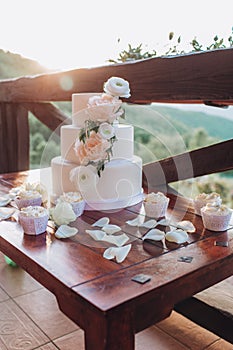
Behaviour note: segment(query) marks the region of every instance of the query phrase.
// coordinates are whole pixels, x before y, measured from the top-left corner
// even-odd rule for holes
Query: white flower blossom
[[[96,185],[98,181],[98,177],[94,167],[90,165],[86,166],[79,166],[71,170],[70,175],[70,179],[75,185],[77,189],[78,190],[82,193],[86,189]]]
[[[55,208],[51,208],[50,210],[50,214],[51,218],[55,223],[55,224],[59,226],[62,225],[67,225],[71,222],[75,221],[76,220],[76,216],[72,208],[72,206],[70,203],[64,202],[58,202]]]
[[[115,136],[115,131],[114,127],[110,124],[106,122],[105,122],[101,124],[100,123],[99,129],[98,131],[102,138],[109,140],[110,139]]]
[[[111,77],[104,85],[104,92],[112,96],[115,96],[127,98],[131,96],[130,94],[130,90],[128,81],[118,77]]]

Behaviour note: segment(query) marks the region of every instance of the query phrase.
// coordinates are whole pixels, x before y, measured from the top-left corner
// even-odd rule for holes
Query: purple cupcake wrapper
[[[166,201],[157,203],[150,203],[144,202],[144,204],[145,212],[148,217],[152,217],[156,219],[161,218],[159,217],[163,217],[167,214],[166,213],[168,207],[169,201],[169,197]]]
[[[71,202],[72,208],[76,216],[77,217],[81,216],[83,214],[85,207],[85,201],[81,201],[72,203]]]
[[[214,231],[224,231],[228,229],[229,224],[231,217],[232,214],[230,212],[229,214],[220,216],[221,215],[210,215],[202,212],[202,218],[204,227],[209,230]]]
[[[37,235],[45,232],[47,228],[48,220],[49,219],[48,215],[46,215],[39,217],[27,217],[19,213],[19,222],[22,227],[24,231],[24,233],[31,235]]]

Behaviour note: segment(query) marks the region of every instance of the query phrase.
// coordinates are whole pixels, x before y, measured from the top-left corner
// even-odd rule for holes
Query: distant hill
[[[225,140],[232,139],[233,135],[233,117],[232,120],[213,114],[205,113],[200,111],[182,110],[174,107],[166,106],[162,106],[155,104],[147,106],[126,106],[126,121],[127,121],[153,134],[165,133],[171,136],[175,132],[183,135],[192,133],[195,129],[205,129],[209,136],[218,140]]]
[[[174,107],[170,107],[158,106],[154,104],[150,107],[156,111],[167,117],[171,118],[172,122],[181,124],[190,130],[191,129],[203,128],[207,131],[210,136],[216,138],[220,140],[225,140],[232,139],[233,135],[233,117],[232,120],[223,117],[219,115],[211,114],[199,111],[182,110]]]
[[[21,55],[12,53],[11,52],[0,49],[0,79],[4,79],[13,78],[26,75],[32,75],[44,73],[49,72],[49,70],[41,65],[36,61],[22,57]]]

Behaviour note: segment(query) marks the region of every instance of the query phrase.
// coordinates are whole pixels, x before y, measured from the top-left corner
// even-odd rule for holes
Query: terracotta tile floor
[[[19,267],[12,267],[6,264],[3,256],[0,252],[0,350],[69,350],[84,350],[84,338],[83,331],[59,311],[56,301],[54,296],[33,279]],[[177,313],[173,312],[170,317],[163,321],[136,335],[136,350],[185,350],[189,349],[196,350],[233,350],[233,345],[221,339],[212,333],[198,326]]]

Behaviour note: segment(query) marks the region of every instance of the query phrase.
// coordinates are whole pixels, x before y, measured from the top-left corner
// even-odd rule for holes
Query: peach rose
[[[93,96],[89,98],[88,103],[88,107],[92,107],[101,105],[106,104],[112,104],[119,103],[119,101],[118,97],[114,97],[110,95],[104,93],[100,96]]]
[[[87,138],[85,143],[78,141],[76,142],[75,146],[75,150],[78,157],[81,163],[81,164],[86,165],[91,161],[98,161],[107,157],[107,152],[106,152],[109,147],[109,142],[101,137],[101,136],[93,131],[92,131],[89,138]]]

